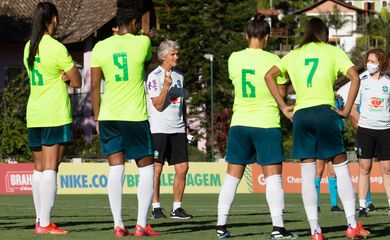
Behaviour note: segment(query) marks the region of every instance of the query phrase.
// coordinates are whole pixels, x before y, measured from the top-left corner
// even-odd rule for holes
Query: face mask
[[[379,69],[379,65],[370,63],[367,63],[367,71],[371,74],[372,74],[376,73]]]

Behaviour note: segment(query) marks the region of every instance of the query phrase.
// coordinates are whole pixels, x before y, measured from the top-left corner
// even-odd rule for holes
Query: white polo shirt
[[[159,66],[149,74],[146,84],[148,113],[149,121],[151,129],[151,133],[185,133],[185,124],[183,118],[183,106],[185,94],[184,89],[184,79],[183,74],[176,69],[175,68],[169,73],[172,79],[172,83],[169,89],[165,103],[161,112],[157,111],[152,102],[152,98],[160,95],[164,82],[165,70],[160,66]]]
[[[369,73],[366,71],[360,74],[361,83],[357,97],[354,104],[360,104],[360,117],[357,125],[364,128],[381,130],[390,128],[390,79],[388,75],[384,75],[378,80],[374,80]]]

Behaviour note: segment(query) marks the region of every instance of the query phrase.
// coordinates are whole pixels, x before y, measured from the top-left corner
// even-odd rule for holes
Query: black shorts
[[[361,159],[371,159],[375,156],[377,156],[378,160],[390,160],[390,129],[381,130],[377,130],[358,127],[356,134],[356,139],[355,143],[357,156]]]
[[[157,133],[152,134],[153,139],[154,161],[164,164],[164,162],[166,159],[169,165],[173,165],[184,162],[188,162],[187,138],[185,133],[175,133],[173,134]]]

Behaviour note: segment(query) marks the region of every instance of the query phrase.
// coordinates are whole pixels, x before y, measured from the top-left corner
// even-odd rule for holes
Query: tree
[[[376,47],[383,47],[389,55],[390,53],[390,13],[387,9],[383,8],[380,14],[370,18],[366,26],[367,33],[370,39],[380,39],[384,42],[382,46],[375,43]]]
[[[338,31],[344,27],[350,20],[346,19],[340,12],[340,11],[337,6],[338,5],[333,5],[333,8],[332,13],[329,12],[325,14],[322,14],[321,18],[322,18],[329,28],[333,28],[335,30],[336,36],[338,35]],[[336,45],[338,45],[338,41],[336,37]]]
[[[15,79],[11,79],[0,93],[0,158],[16,158],[20,161],[24,162],[31,160],[31,152],[28,143],[27,130],[25,117],[27,100],[29,95],[29,80],[27,75],[25,72],[18,75]]]
[[[180,68],[184,71],[185,82],[189,100],[189,115],[193,117],[199,116],[199,112],[203,112],[210,117],[210,62],[203,57],[204,54],[209,53],[214,55],[214,75],[215,89],[214,94],[216,114],[221,113],[226,108],[232,108],[233,98],[233,89],[228,74],[227,61],[231,53],[245,48],[247,44],[243,34],[243,28],[250,18],[255,13],[257,1],[253,0],[248,0],[244,1],[238,0],[221,0],[217,1],[195,0],[190,4],[185,0],[156,0],[154,2],[157,8],[156,14],[162,28],[157,31],[154,45],[158,45],[162,39],[171,39],[179,42],[181,50]],[[201,117],[201,126],[205,128],[210,132],[210,122],[209,117]],[[217,121],[214,126],[219,126]]]

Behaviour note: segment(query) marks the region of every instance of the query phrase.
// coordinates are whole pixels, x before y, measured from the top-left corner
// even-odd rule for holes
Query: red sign
[[[32,190],[32,176],[34,168],[34,163],[26,163],[24,164],[0,164],[0,194],[31,194]]]
[[[283,163],[283,186],[284,192],[289,193],[301,193],[301,178],[300,163]],[[374,162],[372,167],[370,184],[371,192],[384,192],[383,179],[379,164],[376,162]],[[260,192],[265,193],[265,179],[260,166],[256,164],[252,164],[252,172],[253,192]],[[350,163],[349,166],[351,177],[353,183],[355,188],[355,192],[357,192],[357,187],[359,172],[359,167],[357,163]],[[328,181],[327,174],[327,166],[325,169],[321,182],[321,193],[328,193],[328,189],[327,185]]]

